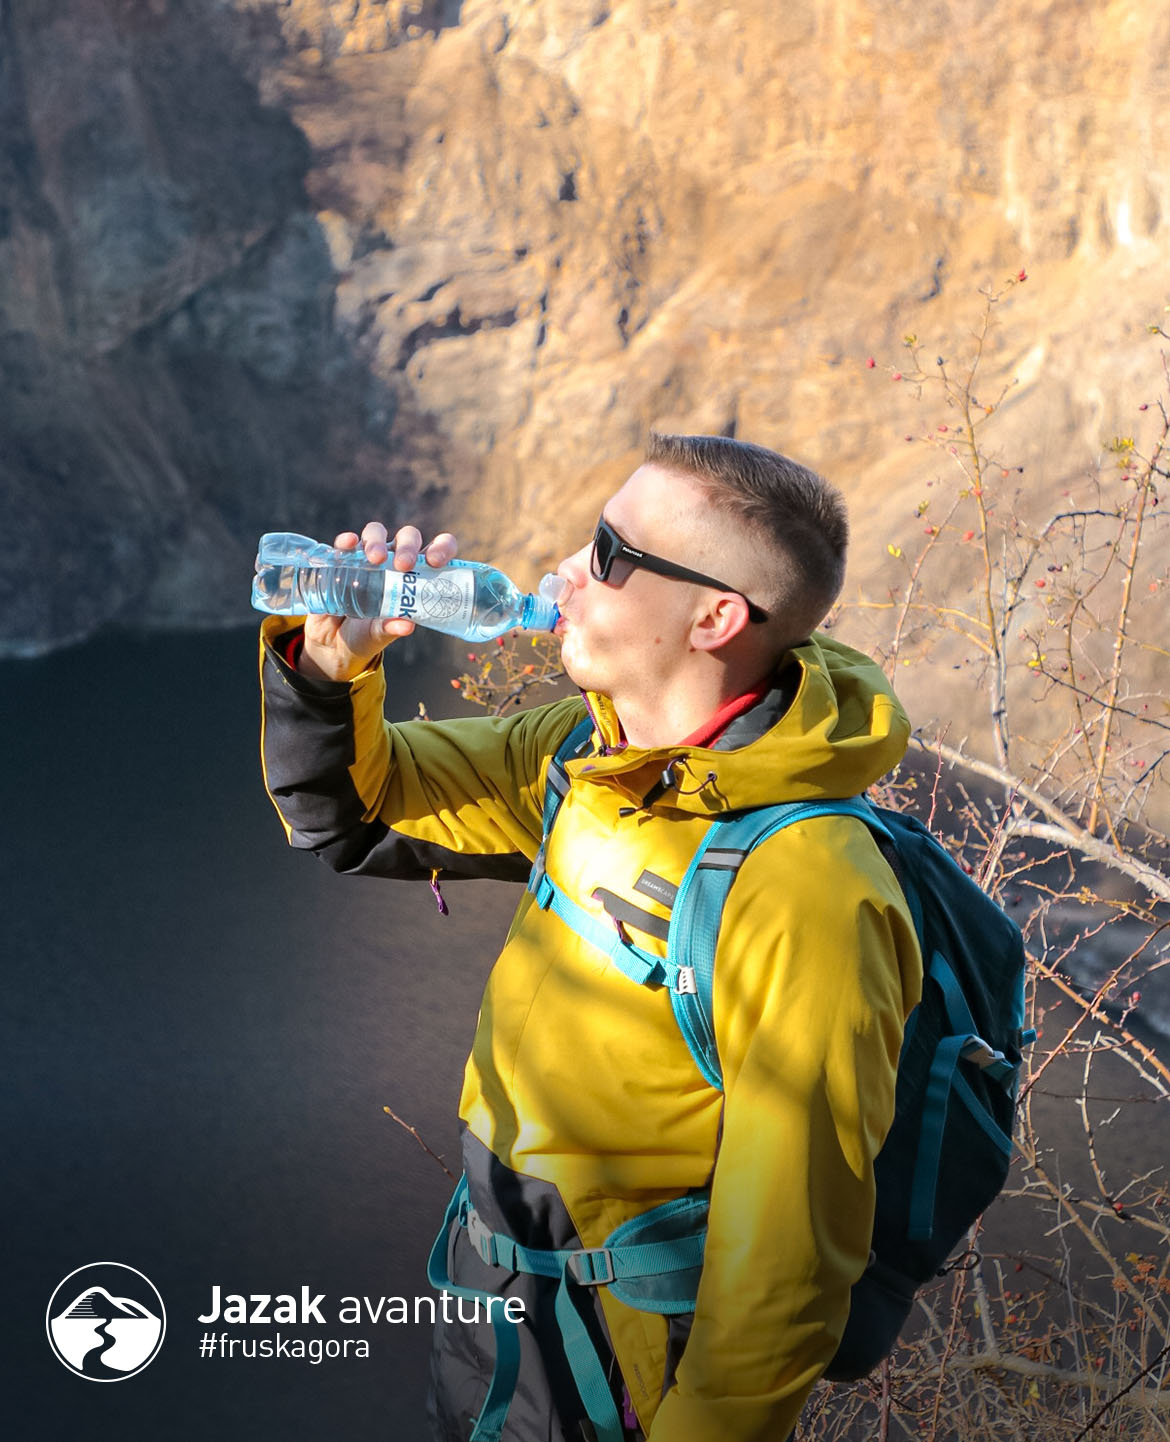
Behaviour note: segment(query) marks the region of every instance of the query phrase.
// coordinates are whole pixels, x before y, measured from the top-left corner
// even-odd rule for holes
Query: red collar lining
[[[761,680],[754,688],[725,703],[706,723],[682,740],[681,745],[709,748],[735,719],[762,701],[768,694],[772,685],[771,677]]]

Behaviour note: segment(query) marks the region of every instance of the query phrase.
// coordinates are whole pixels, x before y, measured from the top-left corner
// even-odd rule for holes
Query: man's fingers
[[[387,529],[381,522],[369,522],[362,529],[360,538],[367,560],[374,565],[380,565],[384,563],[389,553],[387,543]]]
[[[397,531],[394,541],[394,568],[402,573],[411,570],[415,565],[422,547],[422,537],[418,528],[412,525],[405,525]]]
[[[392,548],[389,543],[387,529],[382,522],[368,522],[360,533],[353,531],[342,532],[334,540],[334,548],[350,551],[362,546],[369,562],[374,565],[383,565],[393,550],[395,569],[401,572],[409,571],[417,564],[420,554],[425,554],[426,562],[433,567],[441,567],[454,558],[458,550],[457,538],[451,533],[442,533],[435,537],[424,550],[421,532],[413,525],[402,526],[396,533]]]
[[[452,533],[441,533],[428,544],[425,550],[425,556],[428,563],[433,567],[438,567],[444,565],[456,556],[458,548],[457,538]]]

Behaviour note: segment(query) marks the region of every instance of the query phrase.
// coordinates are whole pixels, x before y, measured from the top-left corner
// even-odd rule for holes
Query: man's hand
[[[416,623],[406,618],[365,620],[337,616],[309,615],[305,622],[305,642],[298,661],[299,670],[309,677],[348,681],[360,674],[392,642],[411,633]],[[361,545],[368,560],[376,566],[385,562],[390,552],[386,527],[378,522],[369,522],[359,535],[352,531],[339,534],[333,543],[336,549],[351,551]],[[408,524],[397,531],[393,545],[394,569],[402,573],[413,569],[423,548],[421,532]],[[425,549],[425,559],[433,568],[445,565],[457,552],[457,539],[449,533],[441,533]]]

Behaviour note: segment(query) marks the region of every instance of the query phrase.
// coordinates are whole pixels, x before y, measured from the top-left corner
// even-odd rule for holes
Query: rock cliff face
[[[351,353],[333,323],[335,279],[324,234],[304,196],[309,147],[289,117],[261,103],[243,60],[249,31],[262,43],[265,17],[164,0],[7,0],[0,7],[0,518],[8,564],[0,575],[0,651],[20,655],[83,636],[112,618],[176,625],[238,619],[256,532],[303,514],[310,525],[323,523],[339,474],[382,478],[388,471],[384,436],[394,400]]]
[[[788,451],[820,467],[848,492],[855,518],[854,583],[881,584],[888,524],[907,513],[936,461],[902,442],[924,416],[869,356],[896,361],[905,331],[948,349],[967,337],[981,287],[1028,267],[986,348],[988,370],[1019,381],[1001,415],[999,441],[1030,478],[1029,505],[1083,471],[1157,384],[1147,323],[1162,320],[1170,188],[1170,5],[933,0],[912,6],[820,0],[713,7],[694,0],[343,0],[5,0],[0,58],[0,358],[6,401],[0,419],[0,508],[18,566],[5,577],[1,625],[9,651],[49,645],[118,616],[196,623],[244,616],[248,558],[258,531],[282,525],[327,534],[376,508],[393,521],[413,513],[459,524],[467,553],[491,554],[528,578],[583,536],[608,488],[634,464],[648,426],[738,434]]]

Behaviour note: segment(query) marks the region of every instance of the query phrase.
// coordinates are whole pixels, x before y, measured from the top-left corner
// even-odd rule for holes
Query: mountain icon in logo
[[[113,1263],[101,1263],[78,1269],[56,1288],[46,1319],[49,1336],[58,1357],[73,1371],[89,1380],[106,1381],[121,1380],[135,1374],[150,1362],[160,1346],[165,1326],[165,1313],[158,1292],[144,1275],[134,1269]],[[100,1272],[101,1280],[82,1276]],[[148,1296],[158,1312],[141,1299]],[[140,1296],[122,1295],[127,1291],[137,1292]]]

